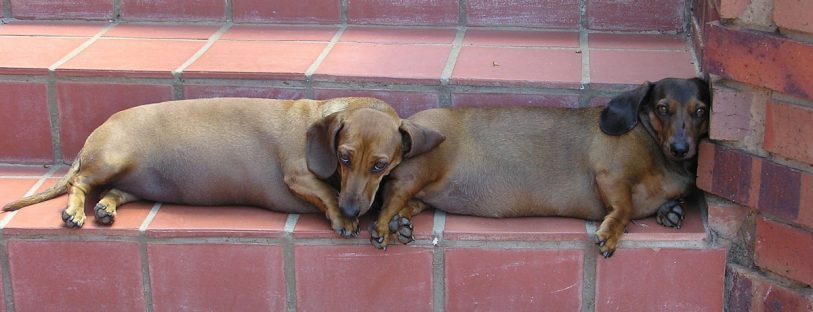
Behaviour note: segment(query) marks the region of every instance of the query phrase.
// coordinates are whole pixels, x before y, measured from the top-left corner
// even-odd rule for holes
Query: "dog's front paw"
[[[604,231],[598,230],[595,235],[596,245],[600,248],[600,253],[604,258],[608,258],[612,256],[616,249],[620,241],[622,234],[613,234],[608,231]]]
[[[684,202],[679,200],[671,200],[659,207],[659,208],[656,214],[656,219],[658,223],[664,226],[669,227],[673,227],[679,229],[682,225],[684,219],[685,211],[683,207]]]
[[[358,219],[347,219],[343,217],[338,217],[331,220],[333,230],[337,232],[341,237],[346,238],[353,238],[358,236],[359,232],[358,223]]]
[[[370,239],[371,244],[376,248],[386,250],[388,243],[390,234],[389,229],[389,225],[382,227],[378,225],[378,222],[374,222],[369,225],[369,231],[371,236]]]
[[[413,233],[413,225],[410,219],[396,214],[390,221],[388,225],[389,231],[392,233],[396,233],[398,239],[401,243],[406,244],[415,241]]]
[[[84,211],[75,210],[67,209],[62,210],[61,217],[67,227],[72,228],[81,228],[85,220],[85,216]]]
[[[108,211],[108,207],[102,203],[98,203],[94,208],[95,215],[95,219],[97,223],[105,225],[110,225],[114,222],[115,218],[115,211],[112,212]]]

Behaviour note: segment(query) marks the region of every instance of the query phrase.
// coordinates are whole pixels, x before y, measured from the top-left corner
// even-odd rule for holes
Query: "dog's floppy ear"
[[[402,120],[399,130],[402,132],[404,158],[408,159],[426,152],[437,146],[445,140],[445,136],[436,131],[423,126],[418,125],[408,120]]]
[[[697,86],[698,90],[698,99],[702,101],[707,105],[712,106],[712,100],[710,91],[710,84],[705,79],[701,78],[694,78],[690,80]]]
[[[341,111],[329,115],[314,123],[307,129],[306,146],[306,161],[308,169],[315,175],[321,179],[328,179],[336,171],[338,164],[338,160],[336,154],[336,139],[344,123],[344,115]]]
[[[601,130],[606,134],[615,136],[625,134],[634,128],[638,122],[638,114],[642,104],[646,101],[649,92],[653,84],[647,81],[635,89],[622,93],[610,100],[608,104],[601,113],[599,124]]]

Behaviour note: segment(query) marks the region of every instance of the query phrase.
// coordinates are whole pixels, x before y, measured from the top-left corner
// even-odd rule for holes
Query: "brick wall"
[[[813,311],[813,261],[813,174],[813,13],[813,1],[787,0],[694,0],[692,27],[698,52],[703,61],[703,71],[710,75],[715,96],[711,116],[710,142],[702,143],[697,185],[710,194],[708,201],[708,220],[714,241],[729,247],[727,274],[727,306],[729,311]]]

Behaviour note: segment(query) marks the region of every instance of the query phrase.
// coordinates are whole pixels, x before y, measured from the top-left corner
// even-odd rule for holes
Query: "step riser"
[[[294,0],[274,1],[274,6],[270,6],[267,1],[243,0],[162,1],[108,0],[48,1],[8,0],[9,7],[4,7],[6,18],[29,19],[62,19],[194,22],[281,23],[408,25],[449,26],[503,26],[578,29],[583,23],[586,28],[600,30],[677,31],[684,30],[685,10],[685,0],[640,0],[630,1],[596,0],[499,1],[479,0],[440,1],[428,0],[409,1],[397,0],[357,1],[347,0],[328,0],[306,1]]]

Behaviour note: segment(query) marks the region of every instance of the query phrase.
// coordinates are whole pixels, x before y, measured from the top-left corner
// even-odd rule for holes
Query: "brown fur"
[[[336,172],[335,146],[344,146],[355,149],[360,155],[369,153],[389,159],[393,166],[401,161],[404,137],[399,116],[387,103],[373,98],[341,98],[323,101],[309,100],[280,100],[231,98],[174,101],[140,106],[116,113],[90,135],[68,173],[54,186],[41,193],[8,204],[2,209],[9,211],[53,198],[66,192],[70,193],[68,206],[62,214],[67,226],[80,227],[85,220],[84,207],[85,196],[93,190],[105,190],[95,209],[97,223],[113,223],[117,206],[139,199],[194,205],[252,205],[290,213],[324,212],[334,229],[344,236],[356,236],[358,228],[357,216],[369,209],[367,201],[361,201],[355,212],[342,214],[338,198],[369,198],[378,186],[380,175],[367,172],[341,172],[342,188],[338,193],[325,181]],[[344,186],[362,184],[364,188]],[[319,151],[327,154],[316,157]]]
[[[607,109],[597,108],[573,109],[517,107],[485,109],[469,108],[427,110],[408,118],[414,123],[436,131],[448,139],[425,154],[403,162],[390,175],[383,194],[384,204],[373,233],[373,244],[381,248],[387,245],[390,233],[398,231],[397,226],[388,226],[391,220],[407,219],[429,206],[451,213],[491,217],[543,216],[564,216],[603,221],[596,234],[603,255],[610,256],[615,249],[630,219],[647,217],[655,213],[667,202],[687,195],[693,184],[695,176],[691,170],[698,139],[706,132],[709,100],[707,88],[701,80],[666,79],[653,84],[647,83],[612,100]],[[652,111],[659,102],[668,103],[670,112],[662,116]],[[677,142],[689,148],[680,157],[673,154],[671,145]],[[690,114],[700,107],[706,109],[697,119]]]

